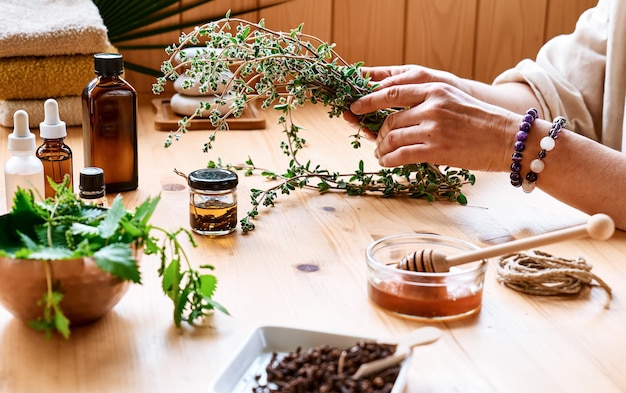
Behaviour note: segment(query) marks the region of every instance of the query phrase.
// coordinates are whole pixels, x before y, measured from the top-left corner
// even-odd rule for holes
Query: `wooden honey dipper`
[[[462,252],[451,256],[447,256],[439,251],[427,249],[410,253],[399,262],[397,266],[400,269],[418,272],[439,273],[449,271],[450,267],[497,256],[572,239],[587,236],[597,240],[605,240],[611,237],[615,230],[615,225],[612,219],[606,214],[595,214],[589,218],[586,224],[576,226],[491,246],[475,250]]]

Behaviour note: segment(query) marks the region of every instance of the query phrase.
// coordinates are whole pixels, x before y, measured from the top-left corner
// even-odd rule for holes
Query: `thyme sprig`
[[[310,160],[301,166],[295,159],[291,161],[287,172],[281,174],[255,165],[250,157],[244,164],[225,164],[220,160],[208,162],[208,167],[219,167],[244,171],[246,177],[257,173],[269,180],[276,181],[276,184],[266,189],[252,189],[250,195],[252,208],[240,221],[242,231],[246,232],[256,229],[252,219],[258,216],[260,207],[273,207],[279,194],[286,195],[297,189],[315,189],[321,194],[329,192],[344,192],[351,196],[378,194],[383,197],[404,196],[417,199],[425,199],[432,202],[438,199],[444,199],[465,205],[468,201],[460,188],[465,184],[474,184],[475,178],[469,171],[446,168],[443,173],[430,163],[420,163],[376,171],[365,171],[363,161],[359,161],[358,168],[354,173],[332,173],[318,166],[312,167]]]
[[[300,135],[301,128],[293,122],[293,111],[306,103],[316,104],[320,103],[329,108],[328,117],[337,117],[348,111],[351,104],[359,98],[372,92],[377,87],[362,70],[363,63],[349,64],[336,53],[334,45],[303,33],[303,24],[287,33],[266,28],[263,20],[257,23],[231,17],[228,13],[225,18],[199,26],[189,33],[180,35],[179,42],[165,49],[169,57],[161,64],[162,75],[153,86],[153,93],[160,95],[168,81],[174,81],[182,74],[188,77],[183,84],[183,89],[198,85],[201,92],[217,89],[218,85],[226,84],[226,91],[213,103],[201,104],[194,114],[180,119],[177,130],[169,133],[164,145],[168,147],[186,133],[193,119],[202,116],[208,117],[214,127],[203,147],[205,153],[212,148],[218,131],[228,129],[228,117],[240,117],[247,106],[258,101],[262,109],[272,107],[280,112],[278,119],[286,138],[279,146],[290,159],[288,169],[283,173],[257,169],[249,158],[245,165],[234,166],[250,174],[256,171],[273,180],[279,180],[278,184],[265,190],[252,189],[251,194],[252,209],[241,221],[243,232],[254,229],[253,218],[257,216],[259,206],[273,206],[278,194],[288,194],[297,188],[316,188],[322,193],[330,191],[342,191],[350,195],[380,194],[384,197],[403,195],[432,201],[443,198],[465,204],[467,200],[461,189],[462,185],[474,183],[475,177],[467,170],[444,168],[426,162],[372,172],[365,172],[362,161],[353,174],[342,174],[330,171],[308,161],[300,163],[296,155],[307,143]],[[360,148],[363,128],[377,133],[388,115],[403,109],[389,108],[358,117],[360,127],[352,136],[351,146]],[[185,50],[189,45],[196,49],[191,56]],[[228,105],[228,110],[223,115],[217,108]]]

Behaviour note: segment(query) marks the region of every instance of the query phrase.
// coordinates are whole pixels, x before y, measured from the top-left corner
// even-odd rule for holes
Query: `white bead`
[[[545,150],[547,151],[551,151],[555,146],[555,140],[552,138],[548,136],[545,137],[540,140],[540,147]]]
[[[533,181],[532,183],[526,180],[524,180],[522,184],[522,188],[525,193],[530,193],[535,189],[536,185],[535,181],[534,183]]]
[[[538,173],[542,172],[544,170],[545,166],[544,162],[542,160],[538,159],[533,159],[530,164],[530,168],[533,172]]]

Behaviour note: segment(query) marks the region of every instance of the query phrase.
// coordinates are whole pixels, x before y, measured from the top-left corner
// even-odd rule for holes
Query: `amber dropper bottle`
[[[84,167],[100,167],[105,174],[106,188],[107,193],[133,190],[138,187],[137,126],[136,114],[137,96],[135,89],[122,77],[123,67],[122,55],[115,53],[100,53],[94,55],[94,66],[96,77],[84,89],[82,95],[84,158]]]
[[[72,188],[73,170],[72,150],[64,142],[66,135],[66,123],[60,120],[59,114],[58,103],[53,99],[48,99],[44,104],[44,122],[40,122],[40,137],[43,141],[42,145],[36,150],[36,156],[41,160],[44,170],[44,193],[46,198],[55,196],[55,192],[49,182],[49,178],[57,184],[63,182],[65,175],[69,175],[69,187]]]

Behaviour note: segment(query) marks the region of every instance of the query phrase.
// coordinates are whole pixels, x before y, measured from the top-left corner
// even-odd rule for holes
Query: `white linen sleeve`
[[[555,37],[546,43],[537,54],[536,60],[524,59],[513,68],[501,73],[492,84],[501,84],[509,82],[518,82],[527,83],[532,89],[539,101],[545,118],[551,120],[558,115],[565,116],[568,120],[568,128],[595,140],[601,140],[604,84],[606,67],[606,53],[608,30],[608,1],[600,0],[597,6],[582,14],[573,33]]]

